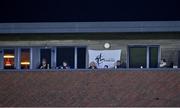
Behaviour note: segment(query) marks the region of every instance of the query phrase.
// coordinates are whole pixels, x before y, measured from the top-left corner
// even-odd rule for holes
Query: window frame
[[[161,55],[160,45],[147,45],[141,44],[138,44],[134,45],[128,45],[127,48],[127,68],[130,68],[130,48],[136,47],[134,48],[139,47],[146,47],[146,67],[145,68],[149,69],[150,63],[149,65],[150,61],[150,57],[149,53],[150,47],[157,47],[158,49],[158,65],[159,63],[161,58],[160,54]],[[159,66],[158,67],[159,69]]]

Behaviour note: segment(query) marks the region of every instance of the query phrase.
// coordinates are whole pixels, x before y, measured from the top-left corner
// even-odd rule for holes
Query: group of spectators
[[[159,64],[159,68],[173,68],[173,63],[170,63],[170,65],[167,65],[167,63],[165,59],[162,59]],[[121,68],[126,68],[126,63],[119,60],[117,60],[117,61],[114,65],[115,70],[116,69]],[[98,68],[95,62],[91,62],[89,68],[90,69],[97,69]],[[106,66],[105,64],[104,68],[108,68],[107,64]],[[141,67],[140,66],[140,68],[141,68]]]
[[[120,68],[126,68],[126,63],[119,60],[118,59],[116,63],[115,63],[113,68],[117,69]],[[97,69],[98,68],[95,62],[93,60],[90,64],[90,65],[88,69]],[[105,70],[106,69],[109,68],[108,65],[104,65]]]
[[[38,68],[41,69],[50,69],[50,68],[49,64],[48,64],[46,59],[42,59],[42,61]],[[63,61],[62,65],[61,65],[55,68],[58,69],[70,69],[70,67],[67,62]]]
[[[113,68],[117,69],[120,68],[126,68],[126,63],[119,60],[118,59],[116,63],[115,63]],[[48,64],[46,59],[42,59],[42,61],[38,68],[41,69],[50,69],[50,68],[49,64]],[[55,68],[57,69],[70,69],[70,67],[67,62],[63,61],[62,63],[63,64],[59,66],[57,67]],[[160,68],[166,68],[167,67],[167,63],[165,59],[162,59],[159,65]],[[88,69],[98,69],[97,65],[96,64],[93,60],[89,65]],[[104,68],[109,68],[108,65],[105,65]]]

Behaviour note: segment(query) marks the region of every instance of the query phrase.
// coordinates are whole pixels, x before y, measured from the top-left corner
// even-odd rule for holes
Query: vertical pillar
[[[74,68],[77,69],[77,47],[75,47],[74,52],[75,50],[74,55]]]
[[[38,47],[34,47],[32,50],[32,69],[37,69],[38,66],[40,62],[40,48]]]
[[[161,60],[161,49],[159,45],[158,48],[158,67],[159,69],[159,64]]]
[[[21,48],[15,48],[15,67],[16,69],[20,69],[20,65],[21,53]]]
[[[126,49],[127,50],[126,53],[127,51],[126,55],[126,59],[127,63],[126,61],[126,67],[129,68],[129,59],[130,51],[130,47],[128,45]]]
[[[50,67],[55,68],[56,68],[56,64],[57,60],[56,61],[57,56],[57,52],[56,47],[53,47],[51,51],[51,62],[52,66]]]
[[[30,48],[30,69],[33,69],[33,48]]]

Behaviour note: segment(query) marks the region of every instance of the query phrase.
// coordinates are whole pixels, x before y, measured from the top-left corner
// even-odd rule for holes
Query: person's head
[[[96,67],[96,63],[93,61],[91,62],[90,63],[91,68],[92,67]]]
[[[108,68],[108,65],[104,65],[104,68]]]
[[[162,59],[161,62],[166,62],[166,60],[164,59]]]
[[[45,65],[47,63],[46,59],[43,58],[42,60],[42,64]]]
[[[63,64],[64,68],[65,67],[68,65],[67,62],[64,61]]]
[[[117,66],[121,65],[121,61],[119,60],[117,60],[116,64]]]
[[[164,60],[163,58],[163,62],[166,62],[165,58]]]

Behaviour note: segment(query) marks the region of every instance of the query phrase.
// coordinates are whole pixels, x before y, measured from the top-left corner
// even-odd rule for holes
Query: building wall
[[[180,40],[178,39],[166,39],[162,40],[158,39],[142,39],[124,40],[118,39],[120,40],[58,40],[40,41],[0,41],[0,46],[3,47],[7,47],[7,46],[11,47],[18,46],[26,47],[40,46],[44,47],[59,46],[86,46],[88,51],[88,49],[98,49],[105,50],[104,46],[104,43],[108,42],[111,44],[111,48],[109,49],[121,49],[122,51],[121,59],[124,61],[127,61],[128,45],[160,45],[161,58],[165,58],[169,64],[170,63],[172,62],[175,64],[173,65],[178,65],[178,51],[180,51]],[[88,57],[88,52],[87,54],[87,59]],[[87,60],[87,65],[88,63],[88,58]],[[39,62],[37,61],[36,61],[37,63]],[[35,48],[34,51],[36,50]]]

